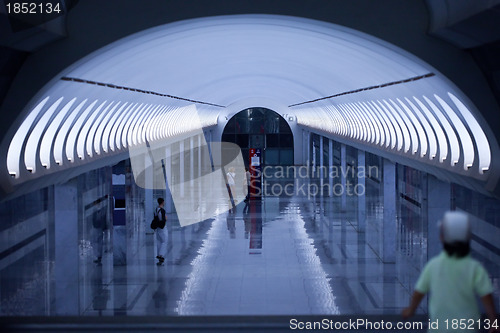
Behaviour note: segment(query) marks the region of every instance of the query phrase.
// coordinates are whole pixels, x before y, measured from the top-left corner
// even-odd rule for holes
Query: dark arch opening
[[[261,148],[262,152],[262,162],[264,166],[294,165],[294,146],[292,130],[284,118],[274,111],[266,108],[256,107],[246,109],[239,112],[230,119],[223,130],[222,139],[223,142],[229,142],[237,144],[241,149],[245,165],[248,166],[249,160],[249,148]]]

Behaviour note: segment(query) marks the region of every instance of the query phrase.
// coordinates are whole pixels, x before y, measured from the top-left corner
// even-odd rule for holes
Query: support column
[[[384,194],[383,224],[382,228],[383,234],[382,261],[385,263],[396,263],[396,254],[397,218],[397,205],[398,201],[397,196],[399,195],[396,187],[397,183],[396,172],[396,164],[384,158],[383,171],[383,196]],[[382,296],[381,296],[383,304],[390,307],[397,307],[396,287],[399,282],[397,276],[396,265],[383,265],[381,274],[383,278]],[[386,309],[383,314],[390,313],[390,310]]]
[[[346,185],[346,178],[345,176],[341,176],[342,195],[341,196],[341,210],[344,211],[346,210],[346,194],[347,190]],[[346,150],[346,145],[342,143],[341,146],[341,174],[347,174],[347,166],[346,159],[347,161]]]
[[[384,159],[383,166],[383,200],[384,204],[383,213],[383,222],[382,229],[383,235],[382,242],[383,240],[382,249],[382,259],[384,263],[395,263],[396,232],[397,230],[396,221],[396,164],[386,159]]]
[[[366,168],[365,155],[365,151],[358,150],[358,163],[357,178],[358,176],[357,183],[357,191],[354,192],[357,196],[358,203],[357,216],[358,224],[357,222],[358,228],[358,232],[364,232],[366,224]],[[360,172],[361,169],[365,172]]]
[[[306,165],[306,161],[308,160],[307,153],[308,148],[307,147],[307,135],[305,130],[302,130],[302,165]]]
[[[193,187],[194,183],[194,137],[190,137],[190,148],[189,152],[190,160],[189,168],[190,182],[190,187]]]
[[[443,216],[446,211],[450,210],[451,206],[451,187],[450,183],[442,181],[431,175],[427,175],[427,255],[429,259],[441,252],[442,248],[439,233],[438,222]]]
[[[324,156],[323,152],[324,146],[324,137],[320,135],[319,155],[320,154],[319,164],[319,168],[320,172],[319,171],[320,183],[320,191],[319,189],[320,196],[323,196],[323,190],[324,176],[324,172],[323,168],[324,164]]]
[[[333,148],[334,142],[333,140],[329,140],[329,159],[328,164],[329,166],[328,171],[330,175],[333,168]],[[328,176],[329,182],[329,196],[333,196],[333,177]]]
[[[165,149],[165,178],[166,183],[165,196],[164,201],[165,199],[165,204],[164,208],[167,214],[168,213],[172,213],[173,211],[173,201],[171,192],[169,187],[168,180],[171,179],[172,161],[171,155],[172,153],[172,149],[170,143]]]
[[[198,135],[198,171],[198,177],[201,177],[202,173],[202,153],[201,155],[202,151],[201,142],[202,142],[201,137],[201,135]]]
[[[201,179],[202,173],[202,164],[203,166],[202,157],[202,149],[201,144],[202,142],[201,135],[198,135],[198,145],[197,143],[198,150],[197,169],[198,178]],[[203,182],[199,181],[197,182],[198,190],[197,188],[198,198],[198,203],[202,203],[202,183]],[[201,214],[203,207],[198,206],[200,217],[201,220]]]
[[[184,195],[185,177],[185,160],[185,147],[184,140],[183,140],[179,142],[179,152],[180,176],[179,174],[180,182],[180,195],[183,199]]]
[[[54,284],[55,294],[55,315],[80,315],[79,310],[79,270],[79,242],[78,233],[79,229],[78,220],[78,182],[74,179],[62,185],[54,185],[54,245],[55,249],[54,254],[55,259],[54,270],[54,281],[58,282]]]
[[[114,266],[126,266],[129,255],[128,250],[128,237],[131,234],[126,230],[134,226],[135,210],[135,203],[137,202],[135,186],[136,186],[133,174],[130,165],[130,161],[126,159],[125,164],[125,221],[119,224],[115,222],[113,229],[113,262]]]
[[[145,219],[146,223],[145,227],[146,233],[154,233],[149,226],[149,223],[153,216],[154,212],[153,194],[154,182],[153,167],[147,165],[150,165],[150,159],[151,159],[149,155],[145,155],[145,186],[144,192],[145,200]]]
[[[316,156],[316,152],[314,144],[314,140],[310,140],[312,152],[311,163],[312,170],[311,174],[311,178],[316,178],[317,176],[316,172],[317,172]]]
[[[320,136],[320,149],[319,147],[320,153],[320,172],[319,177],[323,179],[324,177],[324,171],[323,167],[324,165],[324,156],[323,152],[324,148],[324,140],[327,139],[322,136]]]
[[[306,139],[307,153],[306,164],[307,166],[311,165],[311,161],[308,160],[311,158],[311,132],[307,131],[306,132]]]

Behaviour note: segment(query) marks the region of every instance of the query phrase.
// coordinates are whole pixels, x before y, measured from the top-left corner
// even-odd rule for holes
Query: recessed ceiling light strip
[[[294,104],[288,106],[291,107],[312,103],[328,99],[345,95],[352,94],[364,91],[382,88],[389,86],[401,84],[415,81],[435,76],[435,73],[427,73],[427,74],[409,78],[407,79],[396,81],[391,82],[378,85],[372,86],[367,87],[340,93],[324,97]]]
[[[68,77],[62,77],[61,80],[65,81],[69,81],[94,85],[102,86],[115,89],[119,89],[131,91],[144,94],[148,94],[160,96],[175,99],[181,100],[193,103],[213,106],[223,108],[226,106],[219,105],[217,104],[200,101],[185,98],[167,94],[160,93],[152,91],[148,91],[129,87],[121,86],[109,83],[105,83],[82,79],[78,78]]]

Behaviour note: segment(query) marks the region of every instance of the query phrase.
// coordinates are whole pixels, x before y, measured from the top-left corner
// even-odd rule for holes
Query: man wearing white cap
[[[450,211],[445,213],[440,225],[440,237],[444,249],[440,254],[429,261],[424,268],[417,282],[409,307],[403,310],[402,314],[405,319],[412,316],[426,293],[430,292],[429,303],[429,315],[432,323],[437,323],[428,331],[451,332],[474,332],[478,327],[487,329],[491,332],[495,332],[495,326],[500,324],[496,317],[492,293],[493,287],[486,271],[483,266],[469,255],[470,247],[470,224],[468,215],[462,212]],[[481,321],[476,296],[480,297],[486,311],[488,319]]]

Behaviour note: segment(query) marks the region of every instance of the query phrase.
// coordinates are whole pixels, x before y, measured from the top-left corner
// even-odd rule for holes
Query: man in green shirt
[[[491,332],[495,332],[495,326],[500,324],[496,318],[492,294],[493,288],[487,273],[483,266],[469,255],[470,247],[470,222],[467,214],[461,212],[454,211],[445,213],[440,225],[440,236],[444,249],[440,254],[429,261],[424,268],[416,284],[412,299],[409,307],[403,310],[402,314],[405,319],[412,316],[426,293],[430,292],[429,305],[429,314],[431,322],[436,324],[428,331],[451,332],[472,332],[479,327],[485,328]],[[488,316],[488,320],[480,321],[480,313],[476,300],[476,296],[480,297]]]

